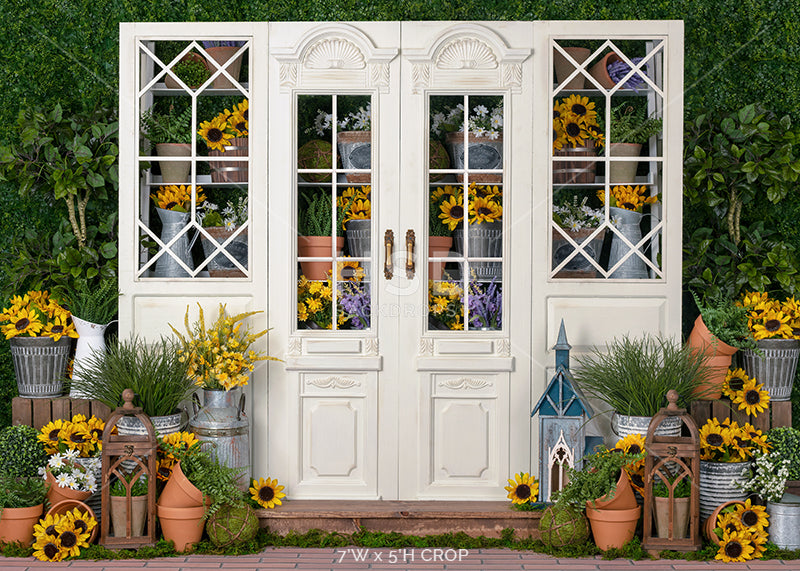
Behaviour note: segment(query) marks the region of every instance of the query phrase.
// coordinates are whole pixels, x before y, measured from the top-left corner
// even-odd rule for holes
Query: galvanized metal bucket
[[[469,258],[502,258],[502,220],[477,224],[468,224],[467,231],[468,250],[467,254]],[[482,261],[469,261],[469,267],[470,275],[480,280],[486,280],[502,277],[502,262]],[[454,233],[454,250],[464,255],[464,235],[463,226],[459,225]]]
[[[769,515],[769,540],[781,549],[794,550],[800,549],[800,497],[786,493],[779,502],[767,502],[767,511]]]
[[[71,349],[72,339],[64,335],[59,341],[55,341],[50,337],[14,337],[9,339],[10,349],[15,371],[19,396],[29,398],[50,398],[60,396],[63,391],[63,383]]]
[[[152,424],[157,436],[163,437],[180,431],[186,424],[186,420],[182,419],[185,412],[179,412],[171,415],[150,417]],[[117,427],[119,435],[132,436],[148,436],[147,429],[138,418],[131,416],[121,416],[117,422]],[[137,464],[134,460],[123,460],[121,464],[125,470],[130,472],[135,469]]]
[[[612,430],[622,439],[631,434],[637,433],[646,436],[652,417],[646,416],[631,416],[614,413],[612,417]],[[680,436],[682,423],[679,417],[666,417],[656,430],[656,435],[661,436]]]
[[[763,357],[759,356],[753,349],[744,350],[744,360],[745,370],[748,376],[755,379],[760,383],[764,383],[764,388],[768,390],[771,401],[786,401],[790,400],[794,379],[800,353],[800,341],[793,339],[768,339],[757,341],[757,347],[763,353]]]
[[[241,486],[248,487],[250,475],[249,421],[245,413],[245,397],[240,387],[228,391],[203,389],[203,404],[202,408],[196,394],[193,402],[195,409],[189,427],[199,440],[213,443],[214,447],[213,453],[220,463],[229,467],[244,469],[238,481]]]
[[[188,236],[188,231],[184,231],[188,223],[190,214],[188,213],[156,208],[162,223],[162,228],[160,239],[164,244],[168,244],[174,237],[179,236],[169,249],[175,257],[168,252],[163,253],[156,262],[154,274],[155,277],[189,277],[189,273],[179,264],[178,259],[184,263],[188,268],[193,269],[193,263],[190,251],[191,247]]]
[[[610,207],[609,211],[612,219],[617,221],[612,232],[612,239],[610,249],[608,265],[609,269],[618,263],[632,248],[619,237],[618,232],[635,246],[642,240],[642,234],[640,224],[643,214],[641,213],[617,207]],[[647,279],[649,276],[646,264],[634,251],[619,267],[613,271],[610,277],[616,279]]]
[[[701,519],[706,519],[711,515],[715,508],[723,503],[736,500],[743,501],[747,498],[747,493],[734,485],[734,481],[743,484],[749,479],[752,462],[711,462],[700,460],[700,479],[699,483],[700,501],[700,513]]]

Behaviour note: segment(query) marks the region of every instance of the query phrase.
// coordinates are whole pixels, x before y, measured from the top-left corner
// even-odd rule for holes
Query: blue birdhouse
[[[562,318],[557,341],[554,347],[556,371],[530,416],[539,415],[539,424],[540,444],[539,448],[540,486],[540,501],[549,501],[552,493],[563,488],[567,482],[567,467],[582,469],[582,457],[593,448],[594,438],[586,439],[586,424],[593,412],[590,406],[579,390],[574,386],[569,370],[569,354],[571,347],[567,341],[564,323]]]

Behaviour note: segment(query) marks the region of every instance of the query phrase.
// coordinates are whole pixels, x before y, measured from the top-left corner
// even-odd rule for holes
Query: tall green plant
[[[72,388],[114,409],[122,404],[122,392],[129,387],[137,396],[136,405],[142,407],[144,413],[150,416],[166,416],[176,412],[181,402],[191,397],[197,386],[188,378],[188,363],[178,355],[179,346],[175,340],[161,337],[160,341],[149,344],[139,337],[134,336],[124,341],[115,340],[108,348],[106,353],[96,352],[89,357],[81,370],[80,378],[73,380]]]
[[[679,405],[685,407],[696,398],[699,386],[707,379],[709,371],[705,364],[707,357],[691,348],[669,339],[647,335],[640,338],[629,337],[615,338],[603,348],[594,347],[590,353],[577,359],[578,366],[573,373],[576,384],[589,396],[604,402],[613,410],[620,414],[635,416],[653,416],[663,407],[667,405],[666,394],[671,388],[679,393]]]
[[[102,280],[98,288],[88,289],[82,288],[65,292],[65,301],[72,315],[89,322],[97,324],[107,324],[117,314],[119,293],[116,280]]]
[[[330,225],[333,212],[333,206],[330,195],[327,191],[319,189],[306,193],[302,197],[304,204],[299,210],[298,217],[298,234],[302,236],[330,236]],[[344,235],[343,224],[348,208],[340,208],[337,212],[337,218],[336,222],[337,236]]]
[[[624,102],[611,110],[610,143],[621,143],[646,144],[652,136],[661,132],[663,123],[662,119],[649,116],[645,107],[637,108],[629,102]]]
[[[192,142],[192,110],[190,105],[182,111],[178,111],[172,105],[164,112],[155,111],[151,108],[144,111],[141,117],[140,124],[143,134],[152,144],[171,143],[182,143],[187,144]]]

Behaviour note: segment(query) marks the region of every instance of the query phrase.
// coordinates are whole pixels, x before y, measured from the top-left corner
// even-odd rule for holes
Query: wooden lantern
[[[102,485],[101,490],[102,514],[100,543],[108,547],[133,548],[155,544],[156,454],[158,444],[153,426],[148,416],[144,414],[141,408],[133,406],[134,392],[130,389],[125,389],[122,394],[124,405],[115,410],[106,423],[103,437],[102,460]],[[115,526],[114,535],[110,535],[111,505],[110,486],[114,476],[121,481],[126,490],[124,499],[125,513],[125,520],[124,534],[121,525]],[[134,501],[131,495],[131,488],[138,479],[147,477],[148,491],[144,519],[144,532],[134,535]],[[139,419],[146,431],[146,435],[121,435],[113,433],[113,429],[122,416],[133,416]],[[124,477],[129,474],[129,481]]]
[[[678,392],[671,390],[666,394],[669,404],[655,415],[649,425],[645,443],[646,449],[644,487],[643,547],[649,551],[673,550],[680,551],[697,551],[702,545],[700,534],[699,505],[700,440],[697,425],[687,411],[677,406]],[[679,417],[688,430],[690,436],[669,437],[656,435],[656,428],[668,417]],[[691,492],[687,502],[674,497],[676,487],[688,477]],[[668,493],[666,498],[655,498],[653,487],[660,482],[665,485]],[[661,534],[653,531],[654,515],[660,522]]]

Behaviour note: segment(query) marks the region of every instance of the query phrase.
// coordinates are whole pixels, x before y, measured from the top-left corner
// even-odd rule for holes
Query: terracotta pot
[[[181,469],[179,461],[174,467],[172,473],[159,497],[158,501],[159,505],[168,508],[178,508],[203,507],[204,494],[195,486],[190,482]],[[208,499],[206,499],[206,504],[208,503]]]
[[[429,236],[428,247],[429,253],[429,257],[448,257],[453,241],[452,236]],[[441,280],[442,278],[446,262],[442,261],[428,262],[428,280]]]
[[[617,84],[611,78],[608,73],[608,65],[620,59],[620,58],[615,52],[609,52],[603,56],[603,58],[591,67],[589,71],[590,75],[598,81],[603,88],[608,89],[612,88]]]
[[[54,504],[46,513],[46,515],[62,515],[77,508],[81,511],[88,513],[88,516],[97,520],[97,515],[91,507],[82,501],[72,500],[65,500]],[[89,543],[93,543],[96,539],[100,529],[100,525],[99,522],[93,529],[89,539]]]
[[[193,52],[189,52],[180,60],[181,62],[192,61],[197,61],[208,67],[208,65],[205,59],[197,53]],[[165,87],[171,89],[183,89],[175,79],[173,79],[171,75],[167,74],[164,78]],[[188,87],[195,89],[201,86],[198,85],[189,85]]]
[[[49,485],[47,493],[47,498],[52,506],[67,500],[82,502],[91,496],[91,492],[85,491],[87,492],[77,491],[69,488],[59,487],[49,469],[46,473],[46,480]]]
[[[723,503],[716,508],[712,513],[704,522],[702,527],[704,535],[711,541],[717,545],[721,545],[722,541],[713,531],[716,527],[716,522],[719,515],[725,508],[735,505],[745,505],[745,503],[737,500],[738,501],[731,501]]]
[[[174,542],[176,551],[182,552],[192,548],[195,543],[199,542],[203,534],[204,524],[203,517],[206,509],[202,506],[196,507],[168,507],[158,504],[157,512],[164,538]]]
[[[637,507],[637,503],[633,489],[630,482],[630,478],[624,470],[622,470],[618,479],[615,493],[613,497],[609,498],[608,494],[601,497],[592,502],[587,502],[587,508],[591,507],[593,508],[607,510],[625,510]]]
[[[330,258],[332,255],[332,239],[328,236],[298,236],[298,257],[326,257]],[[309,280],[326,280],[332,271],[333,261],[312,261],[300,262],[302,273]],[[336,237],[336,249],[337,253],[342,251],[344,246],[344,237]]]
[[[34,525],[38,522],[42,515],[43,511],[43,503],[35,506],[23,508],[4,508],[0,516],[0,541],[7,543],[20,542],[26,546],[32,545],[34,541]]]
[[[191,161],[159,161],[159,165],[161,170],[163,184],[187,184],[191,167]],[[191,145],[183,143],[161,143],[156,145],[156,155],[164,157],[172,157],[176,156],[187,157],[191,155]]]
[[[557,82],[560,86],[575,69],[575,67],[561,52],[554,48],[553,53],[553,61]],[[577,63],[582,64],[591,55],[591,50],[587,48],[575,47],[562,47]],[[583,73],[580,73],[566,84],[565,84],[562,90],[569,90],[584,89],[585,85],[586,77]]]
[[[610,184],[624,184],[628,185],[634,183],[638,165],[638,161],[615,161],[611,160],[609,164],[609,172]],[[610,157],[640,157],[642,145],[633,143],[611,143],[609,147]]]
[[[687,341],[689,346],[705,353],[709,357],[706,364],[710,371],[708,378],[697,390],[696,395],[704,399],[720,399],[722,386],[726,375],[731,364],[732,357],[739,349],[729,345],[720,340],[710,332],[702,320],[702,316],[698,316]]]
[[[146,496],[135,496],[131,497],[131,535],[127,536],[127,498],[123,496],[110,496],[110,513],[113,530],[115,537],[128,537],[142,536],[147,512],[147,503],[148,497]]]
[[[621,548],[632,539],[640,516],[641,508],[637,505],[635,508],[625,509],[598,509],[587,507],[586,514],[589,519],[595,543],[601,550],[605,551],[611,548]]]
[[[673,498],[674,502],[673,511],[673,537],[669,538],[669,503],[670,501],[668,497],[654,497],[655,504],[654,509],[654,513],[658,538],[680,539],[686,537],[689,517],[690,498]]]
[[[230,61],[233,56],[240,48],[236,46],[218,46],[214,47],[205,48],[205,50],[212,59],[238,82],[242,63],[242,57],[246,51],[234,60]],[[230,89],[234,88],[234,84],[225,76],[221,73],[213,80],[212,87],[215,89]],[[213,75],[217,70],[217,66],[206,60],[206,66]]]

